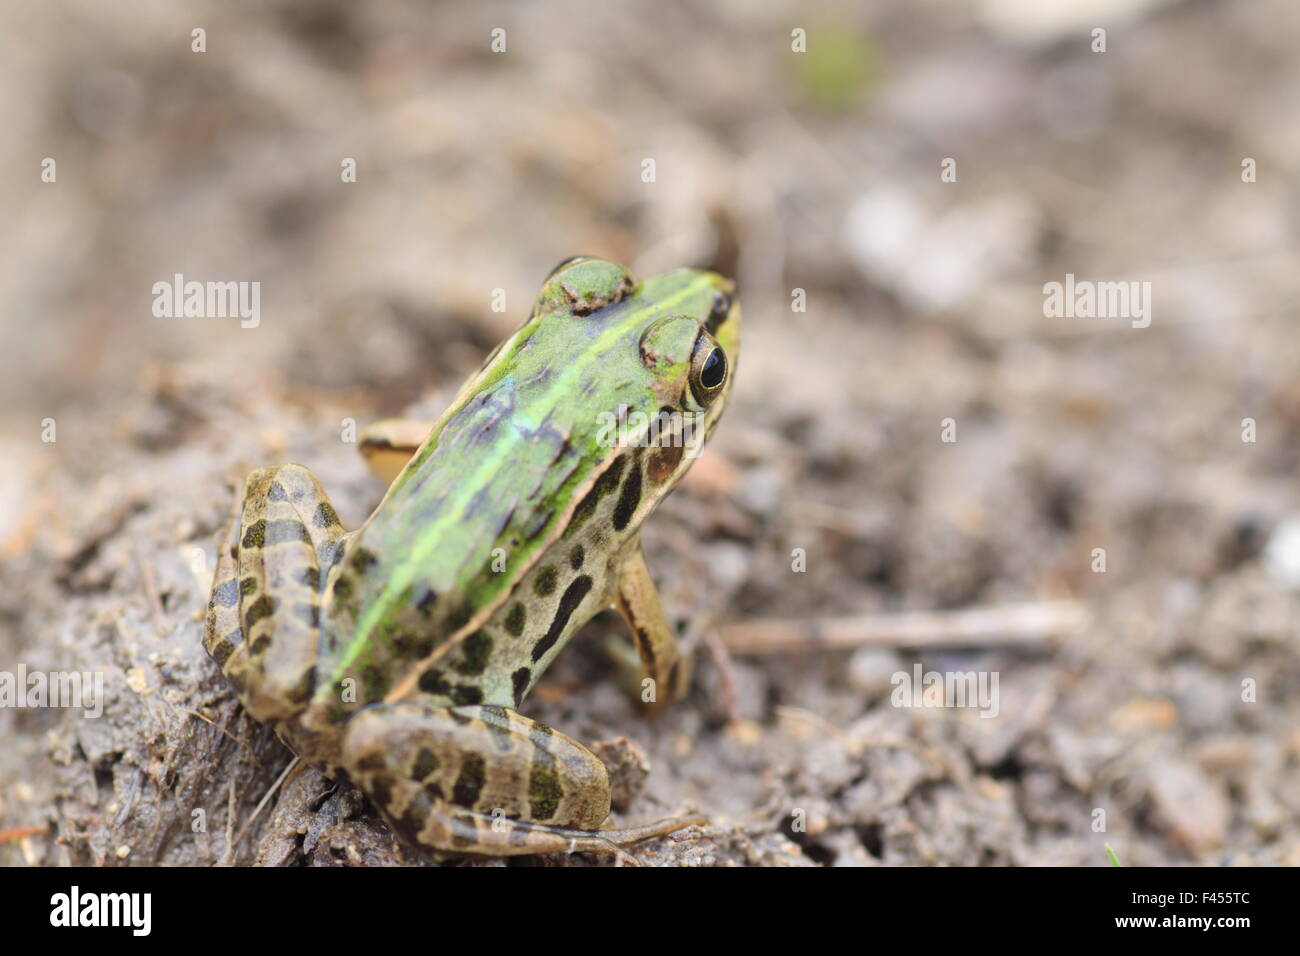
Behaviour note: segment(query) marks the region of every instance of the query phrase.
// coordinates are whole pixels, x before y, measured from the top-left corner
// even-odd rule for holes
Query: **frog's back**
[[[326,579],[325,620],[321,635],[319,701],[324,704],[344,677],[357,678],[357,706],[418,689],[457,703],[481,703],[485,689],[504,698],[541,672],[556,623],[604,596],[609,560],[671,483],[643,495],[648,455],[612,444],[601,414],[620,410],[653,416],[666,400],[641,356],[641,334],[660,317],[688,310],[706,315],[717,288],[717,276],[683,273],[670,291],[658,286],[645,299],[633,294],[582,315],[538,310],[466,385],[368,521],[347,543],[343,556]],[[509,654],[491,643],[515,638],[542,642],[542,653]],[[455,674],[428,660],[453,639],[458,645],[445,661]],[[494,673],[518,658],[526,658],[540,666]],[[529,599],[506,602],[512,593]]]
[[[381,507],[348,547],[338,582],[331,584],[336,605],[331,618],[355,637],[372,633],[382,642],[391,643],[399,659],[422,659],[465,624],[509,582],[519,580],[525,563],[535,556],[606,450],[575,440],[573,423],[560,408],[534,422],[520,407],[521,392],[515,383],[504,380],[481,392],[443,422],[436,439],[421,451],[421,466],[401,477]]]

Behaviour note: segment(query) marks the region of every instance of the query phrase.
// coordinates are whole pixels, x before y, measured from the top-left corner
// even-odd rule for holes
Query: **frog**
[[[348,532],[320,482],[307,467],[289,462],[251,472],[222,532],[202,642],[250,716],[270,726],[299,758],[334,780],[359,787],[401,839],[430,858],[606,853],[707,821],[697,813],[619,828],[610,824],[611,784],[606,764],[578,741],[519,712],[522,702],[580,626],[605,609],[616,609],[627,623],[644,712],[651,716],[686,692],[691,664],[646,566],[640,534],[644,521],[683,477],[717,426],[735,378],[741,313],[733,282],[712,270],[683,268],[638,281],[620,264],[597,256],[577,256],[560,263],[545,281],[527,319],[487,357],[435,422],[391,418],[365,429],[357,441],[375,473],[391,483],[363,524]]]

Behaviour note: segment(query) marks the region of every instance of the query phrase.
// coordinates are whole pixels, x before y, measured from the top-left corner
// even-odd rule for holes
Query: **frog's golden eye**
[[[695,398],[702,405],[708,405],[719,393],[726,380],[728,364],[725,352],[709,334],[703,333],[697,340],[691,361],[690,384]]]

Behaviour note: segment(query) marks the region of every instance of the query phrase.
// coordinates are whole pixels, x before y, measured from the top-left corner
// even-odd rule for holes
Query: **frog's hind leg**
[[[569,737],[505,708],[485,705],[441,708],[418,702],[400,702],[367,707],[352,717],[344,740],[343,761],[351,779],[364,788],[403,839],[426,851],[494,855],[547,854],[573,851],[612,853],[620,846],[669,833],[704,819],[690,816],[622,830],[599,830],[610,812],[610,788],[607,769],[596,756]]]
[[[336,513],[314,475],[304,467],[292,464],[254,471],[246,481],[241,511],[221,547],[204,645],[219,664],[253,717],[265,721],[283,720],[301,711],[313,691],[321,614],[321,581],[335,559],[345,534]]]
[[[223,670],[234,652],[243,644],[244,638],[239,605],[238,543],[242,504],[238,504],[227,522],[218,551],[213,586],[207,612],[203,642],[205,650]]]

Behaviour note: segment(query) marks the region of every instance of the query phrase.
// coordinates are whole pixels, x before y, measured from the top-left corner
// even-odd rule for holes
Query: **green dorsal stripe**
[[[384,583],[382,591],[366,608],[358,621],[353,635],[335,670],[334,680],[342,678],[371,645],[373,635],[387,610],[396,604],[398,596],[411,586],[419,569],[425,566],[440,544],[436,529],[430,527],[406,560]],[[449,520],[462,513],[477,490],[486,486],[491,476],[507,466],[512,449],[504,444],[498,444],[477,460],[465,463],[451,496],[443,504],[441,518]],[[612,324],[589,345],[593,354],[612,347],[625,335],[629,322],[656,314],[670,314],[675,306],[698,295],[710,286],[709,277],[701,275],[669,295]],[[571,363],[560,368],[548,382],[546,392],[538,399],[540,407],[555,407],[581,392],[582,378],[590,370],[582,363]],[[465,388],[454,405],[442,417],[438,428],[408,468],[388,492],[387,499],[431,451],[448,422],[463,410],[492,378],[493,368],[489,368],[470,388]],[[503,591],[475,610],[476,616],[492,608],[508,592]],[[467,633],[480,624],[482,620],[470,620],[456,630]],[[528,323],[511,337],[512,346],[532,323]],[[534,560],[545,550],[547,543],[543,542],[534,554]],[[505,348],[497,362],[508,360]],[[444,644],[439,650],[444,652],[449,646]],[[520,568],[519,575],[528,568]]]

